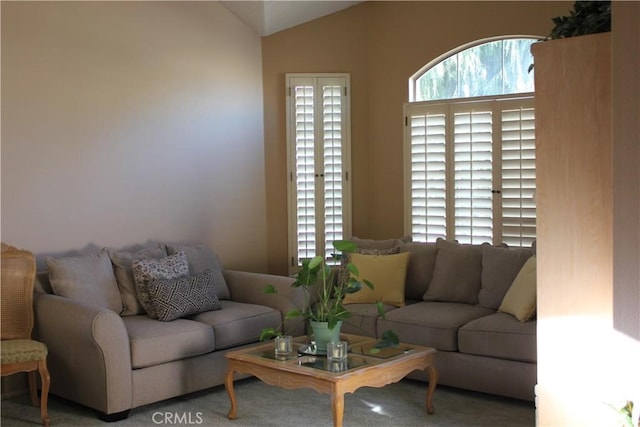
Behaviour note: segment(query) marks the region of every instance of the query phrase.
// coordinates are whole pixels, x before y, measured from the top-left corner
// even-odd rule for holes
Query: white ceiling
[[[362,1],[334,1],[330,0],[320,1],[309,0],[263,1],[235,1],[221,1],[222,4],[261,36],[266,36],[277,32],[321,17],[352,6]]]

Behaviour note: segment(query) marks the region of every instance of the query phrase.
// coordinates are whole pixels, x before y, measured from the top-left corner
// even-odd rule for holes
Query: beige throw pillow
[[[524,265],[514,280],[513,283],[507,292],[499,308],[499,312],[504,312],[512,315],[522,322],[526,322],[534,317],[536,309],[536,256],[532,256]]]
[[[405,306],[405,283],[406,275],[410,254],[406,252],[393,255],[368,255],[353,253],[350,255],[351,261],[357,268],[361,279],[370,281],[374,286],[373,290],[364,285],[360,291],[352,294],[347,294],[344,300],[344,304],[360,303],[375,303],[378,301],[391,305],[400,306]]]

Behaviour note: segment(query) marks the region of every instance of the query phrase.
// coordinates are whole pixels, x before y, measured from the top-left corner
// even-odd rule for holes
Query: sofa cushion
[[[360,279],[367,280],[373,284],[373,290],[364,285],[361,290],[355,293],[345,295],[344,304],[359,303],[375,303],[379,301],[383,303],[398,306],[405,306],[405,282],[410,253],[406,253],[391,255],[367,255],[354,253],[350,256],[352,264],[356,267],[359,273]]]
[[[477,305],[443,302],[427,302],[423,301],[393,310],[386,314],[386,319],[378,319],[377,331],[383,331],[389,329],[393,330],[399,337],[401,342],[409,342],[413,344],[428,346],[445,351],[458,351],[458,329],[472,320],[495,313],[491,310]]]
[[[411,236],[405,236],[400,238],[376,240],[372,239],[365,239],[359,238],[355,236],[348,240],[355,243],[358,248],[363,249],[387,249],[395,247],[399,247],[403,243],[407,243],[412,241]]]
[[[134,260],[149,259],[158,259],[168,256],[164,245],[157,244],[152,247],[146,248],[133,252],[125,251],[121,251],[114,249],[107,249],[110,258],[113,265],[114,270],[124,307],[121,313],[123,316],[143,314],[144,310],[138,301],[136,286],[132,269],[132,264]]]
[[[478,295],[480,290],[482,263],[482,245],[465,245],[450,241],[440,239],[435,243],[438,248],[432,280],[424,296],[424,301],[439,301],[478,304]]]
[[[202,272],[207,269],[212,269],[214,276],[214,281],[216,284],[216,291],[219,299],[231,299],[230,292],[224,277],[222,265],[217,255],[210,250],[205,244],[175,244],[171,243],[166,245],[168,254],[171,255],[181,251],[185,252],[191,274],[197,274]]]
[[[460,352],[470,354],[534,363],[536,362],[536,321],[522,323],[507,313],[496,313],[469,322],[460,328],[458,339]]]
[[[524,264],[533,254],[532,248],[516,248],[498,247],[490,245],[482,245],[482,262],[481,287],[478,298],[479,304],[485,307],[497,310],[502,302],[505,295]]]
[[[196,275],[178,278],[153,280],[140,288],[146,288],[141,293],[145,293],[149,301],[149,309],[148,314],[152,318],[165,322],[207,311],[221,309],[216,293],[212,270],[208,269]]]
[[[177,253],[158,259],[146,259],[136,260],[132,262],[132,269],[139,302],[149,316],[155,319],[160,319],[160,314],[156,312],[156,308],[162,311],[166,314],[168,309],[177,308],[172,300],[173,296],[177,299],[181,298],[183,294],[174,294],[180,289],[176,289],[176,283],[165,282],[156,280],[171,280],[189,276],[189,269],[187,259],[185,253],[181,251]],[[178,303],[178,299],[174,302]]]
[[[407,272],[405,291],[406,298],[417,300],[421,300],[428,288],[433,276],[438,248],[435,243],[402,243],[400,246],[400,252],[410,252],[410,257]]]
[[[216,350],[233,347],[258,341],[260,337],[262,329],[270,327],[277,328],[282,325],[282,317],[280,312],[267,306],[243,303],[227,300],[219,300],[223,310],[201,313],[188,318],[208,325],[213,329],[215,337],[215,344]]]
[[[212,329],[202,323],[184,319],[179,319],[172,322],[161,322],[152,319],[145,315],[123,317],[123,320],[129,336],[132,367],[135,369],[147,367],[208,353],[215,349],[215,337]]]
[[[55,294],[72,299],[91,306],[110,309],[120,314],[123,308],[123,304],[111,263],[108,255],[104,250],[97,254],[90,254],[86,255],[60,258],[55,259],[51,257],[46,258],[46,262],[49,273],[49,281]]]
[[[373,337],[377,337],[377,320],[379,316],[377,305],[369,303],[356,303],[346,305],[345,308],[350,314],[349,320],[344,321],[341,328],[342,333],[368,336]],[[398,308],[395,305],[383,304],[383,309],[385,313]]]
[[[500,312],[508,313],[514,316],[521,322],[525,322],[534,317],[536,309],[536,280],[536,256],[531,256],[524,265],[514,280],[513,283],[507,292],[499,308]]]

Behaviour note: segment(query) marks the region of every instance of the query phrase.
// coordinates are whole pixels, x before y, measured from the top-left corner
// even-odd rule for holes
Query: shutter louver
[[[315,256],[316,246],[315,182],[314,147],[315,132],[314,123],[314,86],[294,86],[293,91],[294,96],[295,136],[295,170],[296,196],[297,252],[298,260]]]
[[[535,116],[533,108],[505,109],[502,114],[502,241],[511,246],[530,246],[536,237],[536,209],[534,195],[536,185],[535,162]]]
[[[411,117],[410,124],[411,200],[411,213],[412,235],[414,240],[423,242],[434,241],[439,237],[446,237],[446,200],[445,175],[446,171],[445,138],[446,121],[444,113],[433,113],[435,114],[416,115]]]
[[[459,112],[454,114],[454,193],[455,239],[462,243],[478,244],[485,242],[491,243],[493,238],[492,189],[492,111],[474,111],[472,112]]]

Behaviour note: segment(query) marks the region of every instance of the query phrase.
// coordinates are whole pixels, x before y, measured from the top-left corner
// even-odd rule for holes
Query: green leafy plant
[[[574,3],[574,7],[569,16],[561,16],[551,19],[555,25],[547,39],[558,39],[611,31],[611,1],[591,1],[579,0]]]
[[[542,41],[559,39],[605,32],[611,31],[611,1],[578,0],[574,4],[573,8],[568,16],[560,16],[552,18],[554,26],[549,35]],[[534,64],[531,64],[528,69],[529,73],[534,68]]]
[[[303,260],[301,268],[291,286],[303,289],[305,297],[304,307],[291,310],[285,316],[285,320],[300,318],[309,321],[328,322],[328,329],[334,329],[339,321],[345,321],[350,318],[351,314],[343,305],[345,295],[359,292],[364,286],[374,289],[374,284],[365,279],[361,279],[357,266],[350,262],[346,263],[346,268],[349,273],[348,277],[338,279],[339,270],[330,266],[322,256],[316,256],[312,258]],[[336,251],[332,256],[336,261],[340,261],[344,255],[355,252],[358,247],[351,241],[338,240],[333,242],[333,246]],[[392,331],[386,330],[375,347],[381,348],[399,345],[399,337]],[[266,328],[262,330],[260,340],[266,340],[282,334],[281,328]],[[277,289],[272,285],[268,285],[262,290],[268,294],[277,294]],[[381,302],[376,302],[377,310],[380,317],[385,318],[384,308]]]

